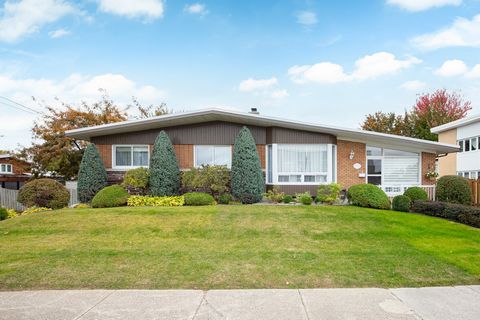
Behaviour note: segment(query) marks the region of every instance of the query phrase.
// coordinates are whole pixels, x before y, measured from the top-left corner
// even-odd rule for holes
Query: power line
[[[29,111],[31,110],[26,109],[10,104],[8,104],[4,102],[0,101],[0,105],[2,105],[12,108],[29,113],[30,114],[37,115],[37,112]]]
[[[7,103],[0,101],[1,104],[26,112],[34,114],[41,114],[41,112],[17,102],[9,98],[2,96],[0,96],[0,98],[1,98],[8,101],[10,103]]]

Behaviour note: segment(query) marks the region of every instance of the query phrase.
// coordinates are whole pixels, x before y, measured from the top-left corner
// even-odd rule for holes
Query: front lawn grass
[[[254,206],[227,206],[155,208],[67,209],[34,214],[0,222],[0,290],[90,288],[201,288],[297,288],[320,287],[389,287],[480,284],[480,230],[445,220],[420,215],[353,207],[321,206]]]

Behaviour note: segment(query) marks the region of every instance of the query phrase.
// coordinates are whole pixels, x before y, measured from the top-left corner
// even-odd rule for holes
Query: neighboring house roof
[[[392,148],[403,148],[440,154],[459,151],[459,147],[454,145],[394,135],[356,129],[353,129],[321,124],[296,121],[261,115],[236,111],[212,108],[208,109],[164,115],[138,120],[133,120],[77,129],[67,131],[66,136],[82,140],[90,140],[91,137],[109,135],[153,129],[215,121],[223,121],[255,126],[268,127],[280,127],[305,131],[326,133],[335,135],[338,139],[364,143]]]
[[[480,122],[480,115],[475,115],[447,123],[446,124],[431,128],[431,132],[434,133],[439,133],[456,128],[468,125],[473,123]]]
[[[0,154],[0,159],[4,159],[14,157],[10,154]]]

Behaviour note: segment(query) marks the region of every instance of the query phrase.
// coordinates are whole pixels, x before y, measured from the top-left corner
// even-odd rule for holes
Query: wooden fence
[[[17,201],[18,197],[18,190],[12,190],[8,189],[0,188],[0,206],[5,208],[12,209],[19,211],[22,211],[26,209],[24,206]],[[80,202],[78,202],[77,188],[67,188],[70,194],[69,206],[75,205]]]
[[[478,206],[480,205],[480,180],[468,180],[469,184],[471,188],[472,194],[472,201],[473,205]]]
[[[18,190],[12,190],[8,189],[0,188],[0,206],[9,209],[13,209],[18,211],[22,211],[26,209],[26,208],[17,201],[18,195]]]

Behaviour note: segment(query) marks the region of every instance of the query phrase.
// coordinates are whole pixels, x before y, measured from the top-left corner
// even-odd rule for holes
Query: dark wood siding
[[[170,127],[164,129],[170,137],[172,144],[211,145],[233,145],[236,137],[243,125],[234,123],[222,122],[217,121],[184,126]],[[336,137],[328,134],[311,132],[275,127],[266,127],[248,126],[254,138],[257,145],[276,143],[301,144],[336,144]],[[103,145],[126,144],[148,144],[153,145],[156,137],[162,129],[146,130],[112,135],[92,137],[91,141],[96,144]]]
[[[296,130],[289,129],[277,127],[267,128],[266,136],[267,144],[274,143],[299,144],[336,144],[336,137],[332,135],[327,134]]]
[[[243,125],[239,124],[223,122],[211,122],[192,125],[173,127],[169,127],[164,129],[170,137],[172,144],[217,145],[233,145],[236,137]],[[162,129],[149,130],[104,136],[92,137],[91,141],[96,144],[106,144],[110,145],[117,144],[154,144],[155,138]],[[256,144],[266,144],[266,129],[261,127],[248,126],[254,137]]]

